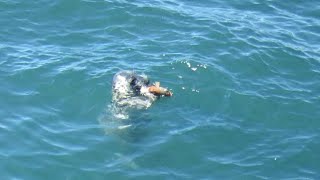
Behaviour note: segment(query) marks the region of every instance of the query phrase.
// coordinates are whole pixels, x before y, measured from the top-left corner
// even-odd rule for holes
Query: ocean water
[[[151,179],[320,179],[320,1],[313,0],[301,1],[250,0],[238,1],[209,0],[205,1],[169,0],[114,0],[39,0],[35,1],[11,0],[0,0],[0,180],[50,180]],[[130,70],[148,75],[151,81],[159,81],[174,92],[173,97],[157,99],[148,109],[132,110],[130,117],[123,120],[111,118],[112,78],[120,70]]]

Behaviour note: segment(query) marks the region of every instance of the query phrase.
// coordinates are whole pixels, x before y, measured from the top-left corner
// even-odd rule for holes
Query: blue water
[[[47,180],[66,179],[268,179],[320,179],[320,43],[320,1],[313,0],[303,1],[267,1],[259,0],[229,1],[215,0],[205,1],[159,0],[152,1],[138,0],[126,1],[78,0],[34,1],[12,0],[0,0],[0,179]],[[116,121],[110,117],[112,76],[121,70],[131,70],[148,75],[151,81],[159,81],[174,92],[173,97],[158,99],[150,108],[133,112],[129,119]],[[134,125],[123,129],[116,128],[129,123]]]

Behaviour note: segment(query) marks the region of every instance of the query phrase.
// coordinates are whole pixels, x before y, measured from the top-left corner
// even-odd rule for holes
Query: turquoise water
[[[74,0],[39,1],[0,0],[0,179],[44,180],[69,179],[252,179],[320,179],[320,173],[320,110],[320,2],[315,0],[303,1],[264,1],[260,0],[230,1],[215,0],[207,1],[160,0],[153,1],[137,0],[130,1]],[[158,100],[149,108],[142,111],[134,111],[132,116],[124,122],[111,120],[110,113],[112,76],[120,70],[131,70],[147,74],[152,81],[160,81],[162,85],[171,88],[175,96]],[[130,122],[133,126],[119,130],[116,125]]]

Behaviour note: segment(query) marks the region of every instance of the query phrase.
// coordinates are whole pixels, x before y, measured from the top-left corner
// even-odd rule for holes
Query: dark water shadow
[[[148,136],[149,132],[148,124],[149,126],[149,124],[152,120],[150,116],[142,115],[144,116],[140,116],[132,117],[125,123],[129,126],[127,128],[123,129],[119,129],[118,133],[119,137],[127,142],[134,143],[138,143]]]

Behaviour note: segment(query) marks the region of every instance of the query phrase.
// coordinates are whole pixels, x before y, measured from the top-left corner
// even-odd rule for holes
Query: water
[[[0,0],[0,9],[0,175],[2,179],[28,179],[32,180],[53,179],[231,179],[320,179],[320,145],[319,141],[320,131],[320,45],[320,2],[315,0],[290,2],[253,0],[237,1],[189,1],[175,0],[139,1],[65,0],[47,1]],[[125,121],[110,121],[112,76],[121,70],[131,70],[148,75],[151,81],[160,81],[162,85],[171,89],[174,94],[172,98],[160,98],[148,109],[132,112],[133,116]],[[122,129],[117,126],[133,125]]]

